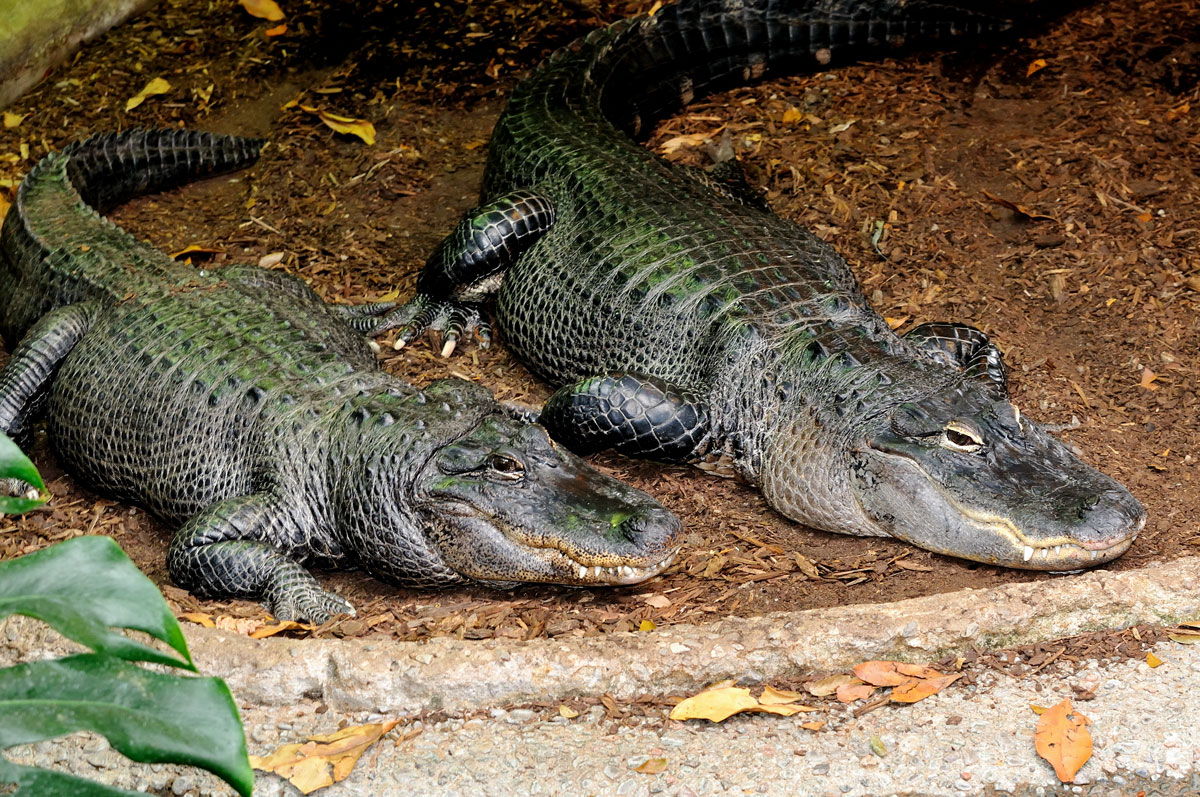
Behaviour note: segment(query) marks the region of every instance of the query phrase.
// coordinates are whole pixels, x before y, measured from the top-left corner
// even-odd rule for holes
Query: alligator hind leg
[[[428,329],[442,332],[444,339],[443,356],[450,356],[462,334],[474,332],[484,349],[490,344],[491,330],[483,316],[482,302],[499,288],[504,272],[552,227],[555,218],[554,209],[549,199],[534,191],[518,191],[470,212],[432,254],[418,278],[415,297],[369,327],[365,322],[356,326],[374,335],[400,326],[395,345],[399,349]]]
[[[676,463],[697,463],[704,457],[711,443],[711,427],[707,406],[695,396],[654,377],[624,374],[583,379],[558,390],[548,401],[539,419],[554,438],[578,453],[589,453],[612,448],[626,455]]]
[[[286,522],[276,500],[269,495],[255,494],[221,501],[192,518],[177,531],[169,548],[167,564],[172,580],[178,585],[201,597],[240,597],[261,600],[277,620],[299,620],[320,624],[339,613],[354,615],[354,609],[347,601],[322,589],[316,580],[301,564],[262,540],[280,533]]]
[[[88,330],[98,311],[98,306],[90,302],[82,302],[57,308],[44,315],[21,339],[0,374],[0,431],[15,439],[25,435],[30,420],[44,402],[46,391],[61,363]]]
[[[931,353],[938,359],[961,370],[969,376],[983,379],[991,384],[1003,394],[1007,395],[1007,375],[1000,350],[981,330],[965,324],[944,322],[921,324],[904,335],[905,339],[917,344]]]

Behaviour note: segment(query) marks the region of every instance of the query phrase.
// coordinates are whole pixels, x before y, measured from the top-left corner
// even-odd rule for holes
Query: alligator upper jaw
[[[1012,553],[1009,557],[997,557],[988,563],[1024,569],[1057,572],[1073,571],[1105,563],[1120,557],[1132,544],[1145,523],[1145,514],[1141,517],[1132,533],[1122,538],[1093,541],[1072,540],[1065,537],[1035,540],[1027,536],[1009,518],[983,517],[959,505],[969,525],[982,531],[990,532],[1003,541]],[[1022,564],[1016,565],[1011,562],[1018,557]]]
[[[572,586],[620,586],[641,583],[661,573],[673,564],[678,554],[676,549],[658,561],[645,565],[621,565],[609,566],[584,564],[557,550],[562,560],[560,569],[573,570],[577,576],[568,576],[569,580],[556,581],[554,582]]]

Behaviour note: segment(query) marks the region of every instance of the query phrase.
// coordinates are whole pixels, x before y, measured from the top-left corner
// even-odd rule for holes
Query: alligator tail
[[[192,180],[239,169],[257,160],[265,141],[186,130],[135,130],[95,135],[44,157],[26,176],[0,230],[0,333],[10,345],[47,310],[117,288],[113,276],[134,265],[148,274],[170,266],[165,257],[108,222],[101,214],[124,200],[177,186]]]
[[[636,19],[594,34],[597,46],[587,80],[599,89],[598,98],[604,115],[610,122],[635,137],[649,130],[654,122],[686,105],[695,97],[764,77],[816,70],[862,58],[933,46],[962,35],[985,37],[1011,27],[1007,21],[957,7],[920,0],[687,0],[661,9],[654,16]]]
[[[67,175],[85,203],[101,213],[128,199],[169,189],[194,180],[243,168],[257,160],[265,143],[263,139],[249,138],[178,129],[155,130],[134,129],[123,132],[95,135],[67,146],[61,153],[67,160]]]

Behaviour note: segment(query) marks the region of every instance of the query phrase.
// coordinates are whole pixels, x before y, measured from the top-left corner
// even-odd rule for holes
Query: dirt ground
[[[778,214],[808,226],[847,256],[878,310],[905,329],[928,320],[960,320],[983,328],[1006,352],[1015,402],[1030,416],[1056,426],[1087,460],[1126,483],[1149,510],[1149,524],[1115,570],[1200,552],[1198,379],[1200,279],[1200,10],[1189,0],[1113,0],[1021,28],[1024,38],[968,44],[960,54],[916,56],[771,82],[708,98],[660,125],[649,144],[672,159],[704,164],[705,141],[729,132],[737,153]],[[349,14],[339,1],[284,3],[287,30],[275,35],[231,0],[202,4],[165,0],[151,12],[94,42],[7,111],[26,118],[0,132],[0,184],[9,191],[37,158],[79,136],[126,127],[183,125],[270,138],[263,161],[246,172],[129,203],[112,214],[118,223],[169,253],[194,245],[215,251],[191,256],[215,265],[266,260],[302,275],[331,300],[357,301],[410,292],[422,261],[476,196],[489,131],[517,77],[552,49],[603,23],[648,7],[648,2],[365,3]],[[705,622],[705,617],[881,601],[1062,576],[1007,570],[941,557],[901,543],[814,532],[781,518],[751,489],[686,469],[639,463],[609,455],[595,463],[649,491],[684,519],[688,532],[683,556],[666,574],[643,585],[607,591],[536,587],[419,592],[392,588],[359,573],[321,575],[359,607],[359,619],[336,622],[318,633],[524,638],[633,630],[643,623]],[[112,534],[182,610],[261,619],[263,608],[247,602],[200,602],[167,584],[164,560],[167,531],[141,511],[89,495],[64,475],[43,444],[35,457],[56,496],[47,509],[0,523],[0,559],[86,532]],[[537,403],[549,392],[508,356],[501,343],[441,360],[425,345],[386,355],[384,367],[419,384],[453,373],[479,380],[505,398]],[[374,122],[375,145],[332,132],[305,106]],[[127,112],[125,103],[154,77],[171,87]]]

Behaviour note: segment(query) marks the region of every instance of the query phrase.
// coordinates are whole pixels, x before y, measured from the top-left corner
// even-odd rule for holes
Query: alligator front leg
[[[981,330],[963,323],[935,322],[918,325],[904,335],[905,339],[917,344],[931,353],[938,359],[961,370],[969,376],[980,378],[991,384],[1002,394],[1007,395],[1007,374],[1000,350]]]
[[[539,419],[553,437],[578,453],[589,453],[612,448],[626,455],[674,463],[696,463],[707,453],[711,439],[711,425],[706,404],[693,394],[678,389],[655,377],[626,374],[618,374],[581,380],[558,390],[548,401]]]
[[[556,216],[549,198],[534,191],[518,191],[470,212],[431,255],[418,279],[414,298],[373,325],[360,324],[372,336],[400,326],[394,347],[400,349],[427,329],[442,332],[444,337],[443,356],[450,356],[462,334],[474,332],[484,349],[490,344],[491,327],[483,317],[482,302],[499,288],[504,272],[552,227]]]
[[[52,310],[41,318],[23,337],[0,374],[0,431],[15,439],[23,435],[31,417],[35,415],[60,364],[89,329],[99,310],[99,306],[91,302],[81,302]]]
[[[336,614],[355,614],[353,607],[344,599],[322,589],[314,577],[298,562],[264,541],[283,532],[288,522],[277,498],[266,494],[253,494],[224,500],[210,507],[184,524],[175,535],[169,548],[167,564],[172,580],[179,586],[201,597],[214,598],[239,597],[261,600],[276,619],[323,623]]]

